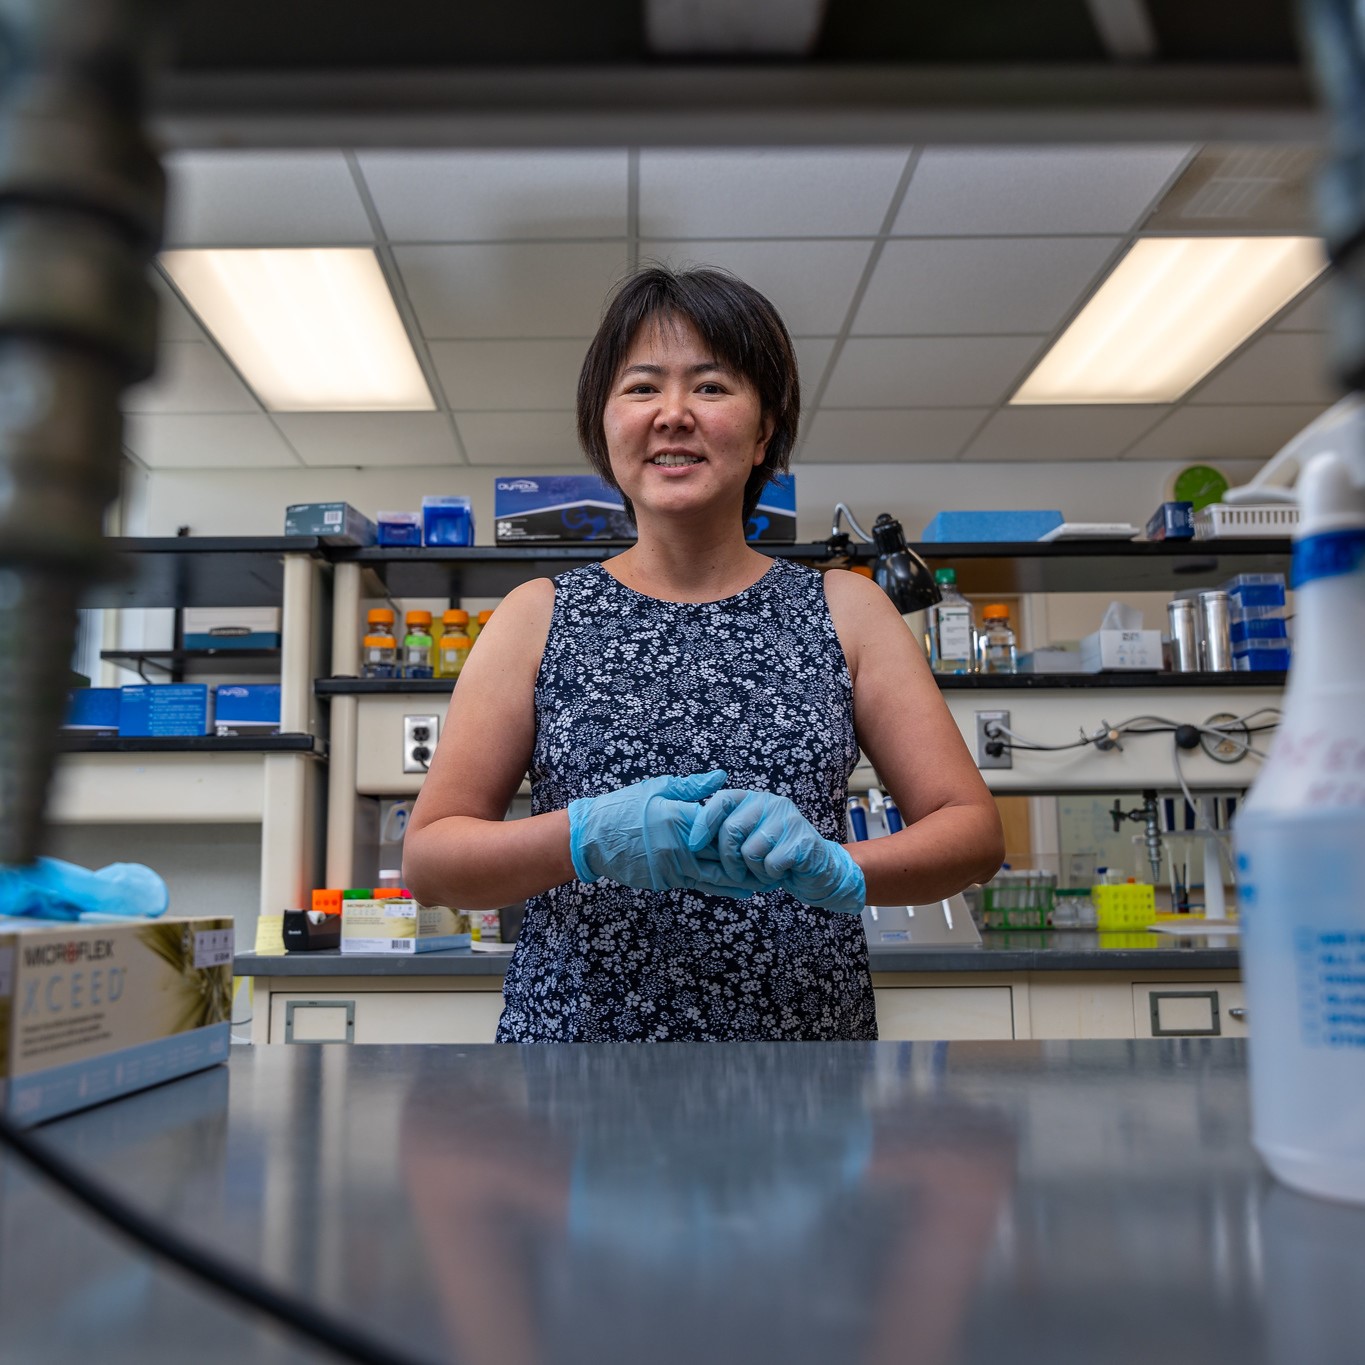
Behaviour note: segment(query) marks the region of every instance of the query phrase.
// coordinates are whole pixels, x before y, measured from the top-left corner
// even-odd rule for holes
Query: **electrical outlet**
[[[1010,712],[1006,710],[975,711],[976,729],[976,760],[979,769],[1012,769],[1012,751],[1009,746],[1008,737],[1002,734],[993,738],[991,731],[993,726],[1010,727]],[[998,742],[1004,746],[998,752],[989,752],[987,748]]]
[[[428,769],[435,750],[439,732],[440,718],[436,715],[408,715],[403,717],[403,773],[423,773]]]

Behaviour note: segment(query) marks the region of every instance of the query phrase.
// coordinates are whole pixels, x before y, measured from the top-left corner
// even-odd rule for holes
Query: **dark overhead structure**
[[[1321,141],[1325,131],[1300,60],[1291,0],[1061,0],[971,0],[931,6],[896,0],[529,0],[507,5],[440,5],[427,0],[181,0],[0,0],[0,382],[0,862],[26,862],[43,848],[43,822],[80,593],[102,570],[100,518],[117,491],[120,391],[148,374],[154,352],[154,301],[145,276],[160,236],[162,181],[141,129],[165,145],[198,147],[853,144],[946,142]],[[1334,113],[1324,223],[1339,280],[1338,368],[1357,387],[1365,376],[1365,299],[1358,284],[1365,209],[1362,163],[1362,22],[1349,0],[1304,0],[1301,11]]]

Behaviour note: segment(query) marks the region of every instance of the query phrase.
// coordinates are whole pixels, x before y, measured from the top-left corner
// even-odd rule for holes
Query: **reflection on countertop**
[[[1365,1299],[1353,1285],[1365,1236],[1365,1210],[1324,1205],[1273,1185],[1249,1149],[1245,1045],[1231,1039],[1074,1042],[380,1047],[306,1046],[240,1049],[224,1067],[48,1125],[41,1132],[163,1218],[423,1360],[517,1365],[779,1361],[930,1365],[1191,1361],[1248,1365],[1330,1365],[1357,1359],[1365,1333]],[[112,1242],[15,1163],[0,1163],[0,1309],[7,1359],[38,1360],[291,1362],[318,1359]]]

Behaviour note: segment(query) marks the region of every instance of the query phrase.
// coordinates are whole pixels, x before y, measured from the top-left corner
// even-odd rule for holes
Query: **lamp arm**
[[[866,532],[846,504],[839,502],[835,506],[831,533],[831,537],[840,534],[840,517],[846,518],[853,531],[865,543],[874,543],[873,537]]]

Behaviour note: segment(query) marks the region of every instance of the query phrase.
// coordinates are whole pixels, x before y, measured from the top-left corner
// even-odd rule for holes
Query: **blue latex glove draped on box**
[[[104,919],[147,918],[163,915],[170,900],[164,879],[147,866],[131,863],[115,863],[94,871],[68,862],[41,857],[32,864],[20,867],[0,866],[0,913],[61,921],[97,922]]]
[[[735,878],[723,871],[714,849],[689,846],[689,837],[701,808],[697,803],[722,787],[728,775],[721,769],[702,774],[654,777],[596,797],[581,798],[569,803],[570,852],[577,877],[587,884],[605,876],[632,888],[660,891],[681,888],[743,899],[765,888],[766,884],[742,870]]]
[[[865,902],[865,880],[861,868],[840,844],[823,838],[792,801],[775,793],[734,789],[716,792],[698,814],[687,842],[694,851],[713,846],[723,874],[734,881],[744,877],[758,881],[764,889],[780,887],[804,903],[843,913],[860,914]]]

